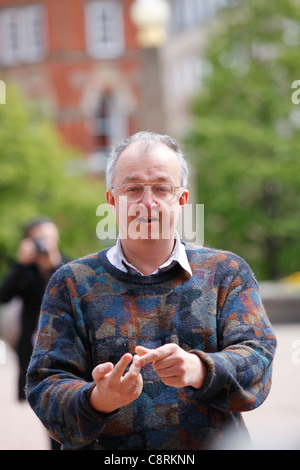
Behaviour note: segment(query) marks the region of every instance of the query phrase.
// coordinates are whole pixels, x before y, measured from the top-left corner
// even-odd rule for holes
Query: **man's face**
[[[35,240],[39,242],[44,249],[50,254],[58,248],[59,235],[57,227],[51,222],[46,222],[36,226],[31,229],[30,233],[30,237]]]
[[[119,228],[121,238],[142,239],[167,239],[174,238],[174,233],[179,215],[188,198],[188,191],[181,187],[179,162],[176,154],[164,144],[153,144],[145,148],[145,143],[141,141],[133,143],[122,152],[117,163],[113,184],[114,190],[107,190],[107,200],[114,208]],[[131,201],[136,198],[131,195],[137,191],[135,183],[143,183],[145,188],[139,200]],[[164,195],[169,189],[173,192],[168,197]],[[129,189],[128,193],[124,189]]]

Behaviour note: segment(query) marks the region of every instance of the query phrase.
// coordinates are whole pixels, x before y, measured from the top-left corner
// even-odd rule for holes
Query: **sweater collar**
[[[156,275],[164,272],[170,269],[175,265],[178,264],[192,277],[192,272],[187,256],[184,244],[181,242],[177,231],[175,231],[175,241],[174,248],[168,260],[164,263],[150,275]],[[127,261],[123,251],[120,238],[118,237],[116,245],[107,251],[107,257],[111,264],[121,270],[121,271],[136,275],[143,276],[143,275],[137,268]]]

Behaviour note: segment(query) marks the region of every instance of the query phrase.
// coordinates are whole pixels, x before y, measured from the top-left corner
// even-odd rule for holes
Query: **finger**
[[[136,346],[135,351],[138,355],[138,356],[142,356],[151,351],[153,350],[142,346]]]
[[[163,346],[152,350],[145,348],[141,346],[137,346],[136,349],[136,353],[140,356],[136,362],[136,366],[138,367],[142,367],[149,363],[154,362],[160,360],[170,354],[167,348],[165,348],[166,345]]]
[[[178,371],[178,367],[175,365],[163,365],[162,367],[154,365],[153,368],[156,371],[160,378],[172,377],[173,376],[178,376],[180,371]]]
[[[137,361],[139,360],[139,356],[134,356],[133,359],[133,361],[130,367],[128,372],[132,373],[136,375],[138,375],[140,373],[141,367],[139,366],[137,366]]]
[[[142,378],[142,377],[140,373],[141,368],[136,366],[136,361],[138,360],[138,356],[134,356],[133,361],[127,373],[125,374],[123,382],[124,384],[126,383],[130,383],[137,384]]]
[[[149,363],[152,362],[157,355],[157,353],[154,354],[155,349],[149,349],[142,346],[136,346],[135,350],[137,354],[137,358],[135,363],[137,367],[141,367],[140,368]]]
[[[125,353],[127,354],[124,354],[115,366],[111,374],[111,379],[114,381],[120,381],[120,380],[126,369],[126,368],[132,360],[132,355],[129,353]]]
[[[183,370],[185,366],[185,358],[181,356],[174,354],[171,352],[160,359],[155,361],[153,364],[153,369],[158,372],[167,370],[171,369],[175,371],[178,370],[179,372]]]
[[[107,374],[111,372],[113,369],[113,364],[108,362],[109,363],[105,363],[97,365],[92,372],[92,376],[94,381],[97,382]]]

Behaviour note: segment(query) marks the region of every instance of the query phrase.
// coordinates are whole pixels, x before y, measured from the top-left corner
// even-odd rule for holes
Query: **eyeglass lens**
[[[163,200],[165,201],[170,200],[174,197],[174,185],[167,183],[160,183],[148,185],[144,185],[141,183],[129,183],[123,185],[121,189],[122,195],[127,197],[127,200],[134,202],[140,200],[143,196],[146,189],[150,188],[154,199]]]

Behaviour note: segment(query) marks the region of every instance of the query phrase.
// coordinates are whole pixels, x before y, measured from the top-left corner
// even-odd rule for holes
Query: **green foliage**
[[[262,2],[258,0],[236,1],[236,7],[224,10],[209,37],[206,59],[207,73],[199,92],[192,104],[194,119],[191,131],[186,138],[186,148],[193,157],[193,162],[197,175],[197,200],[205,205],[205,244],[234,251],[241,255],[249,262],[259,279],[282,277],[300,269],[300,246],[299,242],[300,224],[299,212],[300,206],[300,107],[292,103],[292,83],[300,77],[299,47],[300,43],[300,13],[299,2],[288,0],[277,2]]]
[[[46,215],[52,218],[57,223],[60,230],[62,251],[71,258],[75,258],[97,250],[101,248],[100,243],[96,236],[96,228],[97,224],[96,209],[99,204],[104,202],[104,187],[101,182],[72,174],[70,168],[78,155],[64,145],[54,126],[41,116],[36,106],[26,100],[17,89],[7,85],[6,104],[0,106],[0,211],[1,215],[0,234],[0,271],[4,271],[6,267],[6,261],[15,257],[17,247],[20,240],[22,227],[32,219],[40,215]]]

